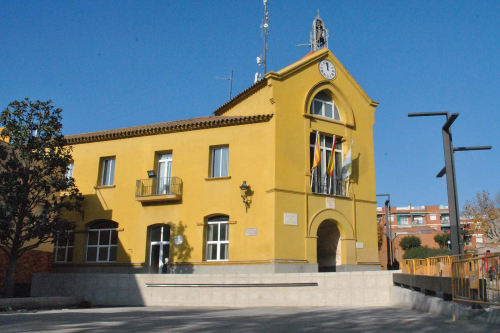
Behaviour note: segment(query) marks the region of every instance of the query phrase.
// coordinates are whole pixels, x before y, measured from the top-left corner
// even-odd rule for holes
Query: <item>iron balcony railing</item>
[[[182,180],[178,177],[167,177],[165,178],[151,178],[147,179],[137,180],[136,185],[136,197],[152,196],[161,195],[173,195],[182,196]]]
[[[321,177],[314,177],[313,181],[312,190],[313,193],[326,194],[341,196],[345,196],[344,189],[344,184],[345,182],[341,179],[332,179],[332,177],[326,176]]]

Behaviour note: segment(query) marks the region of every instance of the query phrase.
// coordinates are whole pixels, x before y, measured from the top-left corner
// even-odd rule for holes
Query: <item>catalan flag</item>
[[[314,157],[313,164],[311,170],[312,170],[320,165],[321,157],[320,138],[319,132],[317,132],[316,135],[316,142],[314,150]]]
[[[333,136],[333,145],[329,162],[327,169],[327,174],[331,177],[333,177],[335,165],[335,136]]]

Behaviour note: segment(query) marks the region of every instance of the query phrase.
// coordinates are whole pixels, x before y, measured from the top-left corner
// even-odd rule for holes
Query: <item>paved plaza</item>
[[[341,332],[500,332],[500,326],[473,321],[463,320],[454,323],[451,318],[400,308],[384,307],[380,308],[287,308],[283,307],[230,309],[226,308],[185,308],[150,307],[146,308],[110,308],[75,310],[59,310],[22,313],[8,313],[0,314],[0,329],[1,333],[20,332],[190,332],[330,332],[336,331]]]

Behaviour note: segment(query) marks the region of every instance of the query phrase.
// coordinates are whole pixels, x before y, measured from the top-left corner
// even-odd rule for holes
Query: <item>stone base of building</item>
[[[272,263],[270,264],[253,265],[251,264],[245,265],[176,265],[170,266],[167,272],[173,274],[262,274],[285,273],[314,273],[318,272],[318,264],[294,264]]]
[[[31,297],[52,297],[57,296],[74,297],[80,301],[85,300],[97,306],[119,306],[222,307],[301,306],[390,306],[393,281],[393,271],[371,272],[309,273],[275,274],[106,274],[60,274],[54,273],[34,275],[31,293]]]
[[[318,264],[308,263],[277,263],[255,264],[232,264],[228,263],[219,265],[211,264],[181,264],[169,265],[164,271],[165,274],[263,274],[306,273],[329,272],[347,272],[370,271],[381,271],[380,265],[344,265],[318,268]],[[86,265],[59,265],[54,267],[53,273],[83,273],[106,274],[149,274],[157,272],[150,271],[149,267],[142,264],[102,264],[100,265],[92,264]]]
[[[350,264],[352,265],[342,265],[336,266],[336,268],[335,272],[350,272],[369,271],[380,271],[382,266],[378,265],[354,265]]]

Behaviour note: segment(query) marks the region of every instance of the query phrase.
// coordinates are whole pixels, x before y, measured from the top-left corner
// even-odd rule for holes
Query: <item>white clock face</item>
[[[336,70],[333,64],[328,60],[322,60],[319,64],[319,70],[323,77],[330,80],[334,78],[336,74]]]

